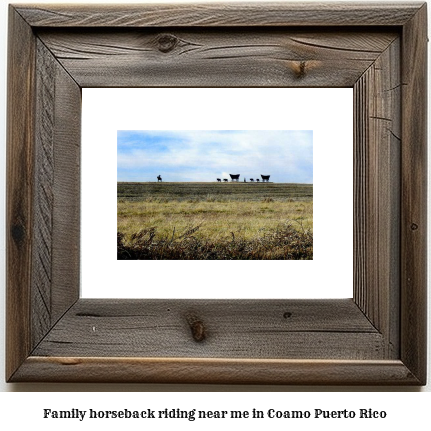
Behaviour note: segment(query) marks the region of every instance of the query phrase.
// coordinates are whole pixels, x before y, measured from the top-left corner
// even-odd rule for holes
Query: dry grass
[[[117,208],[118,254],[119,259],[312,259],[312,233],[313,219],[312,186],[302,187],[307,192],[298,193],[298,187],[278,185],[254,184],[249,185],[223,184],[216,185],[208,184],[194,185],[187,190],[183,184],[169,183],[157,186],[157,193],[151,193],[151,186],[142,192],[143,188],[139,183],[140,196],[129,183],[126,194],[119,184],[119,196]]]
[[[191,228],[182,235],[175,237],[175,230],[171,238],[156,239],[156,228],[144,229],[132,235],[127,242],[122,233],[117,232],[117,258],[125,260],[161,260],[166,259],[199,260],[206,259],[215,260],[219,259],[228,260],[245,260],[254,259],[265,260],[269,259],[274,260],[301,260],[312,259],[313,253],[313,239],[311,231],[297,230],[288,224],[264,234],[262,236],[250,239],[238,238],[232,232],[231,239],[223,239],[215,241],[198,237],[199,227]]]
[[[118,203],[117,220],[118,229],[128,237],[138,231],[157,227],[156,234],[158,239],[170,236],[175,229],[177,235],[185,232],[191,227],[200,226],[198,236],[214,240],[230,237],[231,232],[246,239],[250,239],[289,221],[297,222],[307,229],[312,229],[312,202],[243,202],[233,201],[220,203],[203,201],[191,202],[179,202],[172,201],[164,203],[142,202]]]

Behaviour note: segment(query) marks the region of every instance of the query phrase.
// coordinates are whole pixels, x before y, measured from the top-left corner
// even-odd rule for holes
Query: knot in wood
[[[203,322],[195,316],[188,316],[187,319],[192,335],[193,339],[197,342],[202,342],[206,337],[206,329]]]
[[[22,243],[25,237],[25,230],[24,226],[20,223],[15,223],[17,224],[13,224],[11,228],[11,235],[16,244],[20,244]]]
[[[159,36],[157,40],[158,46],[159,51],[166,53],[172,50],[176,47],[178,43],[178,39],[176,36],[169,34],[164,34]]]
[[[307,65],[306,61],[302,61],[300,62],[295,64],[294,71],[297,77],[297,78],[301,78],[305,77],[306,73],[306,69]]]
[[[412,223],[411,226],[411,230],[417,230],[418,229],[418,225],[416,223]]]

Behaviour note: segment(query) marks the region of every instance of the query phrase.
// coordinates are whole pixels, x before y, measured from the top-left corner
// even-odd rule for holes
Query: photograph
[[[118,130],[117,135],[117,260],[313,260],[313,130]]]

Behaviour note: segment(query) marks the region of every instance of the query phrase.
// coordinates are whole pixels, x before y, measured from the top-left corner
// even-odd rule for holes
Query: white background
[[[279,88],[243,89],[196,88],[192,89],[148,88],[144,89],[83,89],[82,194],[82,262],[82,297],[89,298],[268,298],[351,298],[353,293],[353,150],[353,89],[295,89]],[[313,130],[313,202],[314,216],[313,261],[117,261],[116,252],[117,130],[165,130],[168,124],[161,115],[167,100],[172,111],[185,114],[171,117],[168,126],[170,130]],[[97,254],[93,251],[97,243]]]
[[[280,409],[311,409],[320,407],[336,409],[371,407],[378,410],[385,409],[390,413],[391,421],[382,423],[378,420],[371,420],[350,422],[329,420],[320,422],[265,422],[264,425],[285,430],[291,427],[298,429],[316,429],[316,424],[323,430],[349,429],[362,431],[365,427],[370,430],[393,429],[428,429],[430,421],[429,414],[431,384],[423,388],[385,387],[320,387],[270,386],[176,385],[130,384],[126,385],[102,384],[6,384],[0,379],[0,414],[0,426],[4,429],[19,428],[24,426],[47,430],[58,430],[60,426],[63,430],[94,429],[94,424],[90,422],[81,425],[75,420],[45,422],[42,418],[42,408],[68,409],[73,408],[89,409],[116,408],[140,408],[161,406],[171,408],[181,407],[215,409],[240,409],[263,408],[270,405]],[[7,3],[1,1],[0,10],[0,170],[2,176],[0,192],[0,223],[4,227],[5,133]],[[0,313],[4,317],[4,276],[5,248],[4,229],[0,229],[0,280],[2,295],[0,295]],[[0,369],[4,369],[4,320],[2,318],[0,336]],[[238,422],[222,422],[213,421],[206,424],[207,428],[212,429],[230,426],[238,428]],[[111,422],[97,422],[106,429],[117,429],[125,423],[113,421]],[[170,421],[169,426],[177,428],[188,428],[195,425],[189,423]],[[147,422],[127,425],[127,429],[145,429]],[[261,423],[246,423],[247,429],[262,429]],[[141,392],[182,391],[182,394],[170,393],[143,393]],[[161,422],[152,426],[153,430],[166,424]],[[103,392],[127,391],[119,395]],[[42,394],[32,394],[33,391],[45,392]],[[17,0],[13,3],[28,3]],[[379,393],[383,390],[394,393]],[[427,394],[411,393],[423,391]],[[72,0],[68,0],[67,3],[76,3]],[[260,394],[261,390],[270,393]],[[194,393],[201,390],[206,393]],[[254,391],[249,394],[242,391]],[[75,394],[76,390],[84,393]],[[217,391],[228,391],[221,394]],[[42,3],[50,3],[46,0]],[[204,423],[194,422],[200,425]]]

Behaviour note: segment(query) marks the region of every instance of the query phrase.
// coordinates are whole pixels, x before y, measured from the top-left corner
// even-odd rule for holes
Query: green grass
[[[313,218],[312,185],[297,184],[207,183],[118,183],[117,188],[118,201],[117,205],[118,257],[122,259],[312,259],[312,236]]]

